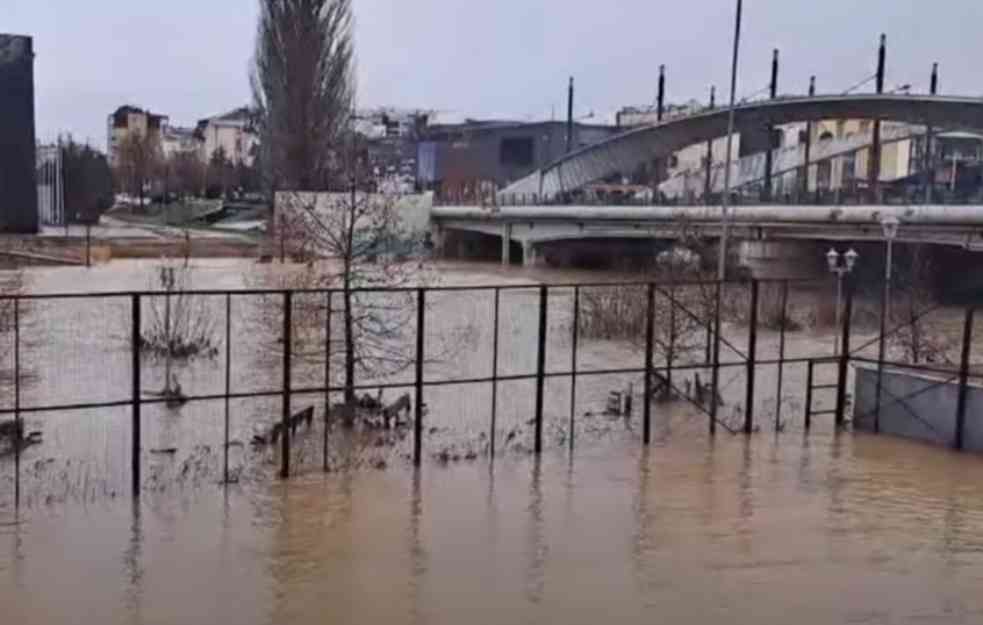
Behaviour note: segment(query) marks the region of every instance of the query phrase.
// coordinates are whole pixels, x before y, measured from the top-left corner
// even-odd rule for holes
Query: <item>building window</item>
[[[529,167],[534,164],[534,139],[531,137],[517,137],[503,139],[500,144],[500,164],[508,166]]]

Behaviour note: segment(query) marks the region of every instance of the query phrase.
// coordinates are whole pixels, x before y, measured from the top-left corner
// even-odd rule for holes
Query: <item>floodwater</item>
[[[682,402],[654,407],[654,445],[641,446],[639,404],[629,420],[599,415],[610,389],[624,389],[633,376],[584,376],[577,385],[574,451],[568,452],[569,382],[557,377],[547,384],[547,453],[538,461],[528,455],[532,384],[503,383],[497,392],[499,455],[487,458],[490,385],[428,389],[427,463],[417,473],[406,460],[407,441],[348,441],[332,430],[331,473],[320,473],[320,425],[299,437],[294,464],[301,475],[285,483],[275,479],[275,452],[237,448],[230,461],[238,483],[219,486],[223,403],[188,405],[175,414],[145,407],[144,494],[136,504],[128,496],[128,408],[28,416],[28,423],[44,430],[44,442],[24,454],[24,503],[18,511],[10,505],[11,462],[0,460],[0,606],[10,623],[513,623],[940,623],[983,623],[983,459],[887,438],[834,432],[825,416],[808,435],[801,430],[803,366],[788,366],[782,398],[784,432],[774,432],[776,368],[759,366],[754,400],[761,431],[753,436],[707,435],[706,416]],[[90,312],[75,310],[62,319],[54,309],[29,312],[56,344],[36,354],[40,381],[59,374],[70,389],[59,401],[84,391],[99,399],[127,384],[126,353],[100,348],[88,334]],[[491,337],[484,317],[489,295],[435,301],[440,332],[464,326],[463,345],[427,373],[470,377],[485,372]],[[501,373],[531,371],[538,292],[533,289],[503,296]],[[550,300],[548,367],[556,372],[570,367],[568,295]],[[634,346],[585,341],[578,355],[579,369],[641,365],[640,352]],[[445,283],[528,283],[570,275],[501,274],[494,267],[445,267]],[[231,438],[240,440],[280,411],[278,402],[243,401],[232,406]],[[123,263],[99,270],[105,289],[145,288],[150,265]],[[41,291],[77,290],[83,269],[42,270],[31,276],[31,288]],[[187,366],[180,375],[194,393],[223,383],[223,369],[204,361]],[[201,287],[240,287],[241,267],[225,262],[203,266]],[[832,349],[830,336],[797,333],[789,337],[786,354],[815,357]],[[276,380],[243,351],[233,378],[237,387]],[[744,398],[745,367],[733,367],[721,375],[728,412]],[[761,332],[758,355],[775,353],[777,336]],[[745,331],[736,326],[727,334],[736,351],[746,350]],[[103,316],[120,315],[124,303],[104,303]],[[175,455],[154,455],[149,449],[174,446]],[[150,369],[147,385],[160,380],[158,368]],[[36,388],[24,400],[39,401]]]

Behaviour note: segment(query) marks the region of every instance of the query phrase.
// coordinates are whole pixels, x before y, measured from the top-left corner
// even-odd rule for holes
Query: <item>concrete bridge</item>
[[[431,225],[437,254],[501,258],[503,265],[520,261],[527,266],[550,260],[558,264],[570,264],[573,257],[623,258],[638,255],[653,257],[676,242],[719,238],[724,219],[721,206],[607,206],[513,206],[509,207],[435,206],[431,209]],[[900,220],[897,243],[927,243],[974,252],[983,250],[983,205],[933,205],[911,206],[866,205],[761,205],[731,207],[729,223],[742,263],[758,277],[810,277],[822,268],[822,250],[833,242],[883,242],[882,220],[890,216]]]
[[[517,196],[534,197],[544,202],[582,188],[586,185],[620,173],[633,172],[639,167],[656,159],[664,158],[688,146],[727,135],[728,109],[714,109],[706,112],[628,131],[602,142],[573,151],[544,168],[517,181],[498,193],[500,200]],[[735,108],[735,128],[737,133],[758,132],[767,127],[799,122],[819,121],[830,119],[865,119],[886,120],[951,130],[983,130],[983,99],[966,97],[888,94],[860,94],[785,98],[745,104]]]

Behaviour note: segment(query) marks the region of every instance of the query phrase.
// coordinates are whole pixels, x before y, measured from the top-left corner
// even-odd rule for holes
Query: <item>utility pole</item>
[[[721,206],[722,230],[718,262],[718,278],[721,282],[726,279],[726,255],[730,216],[728,208],[730,197],[732,152],[735,121],[735,111],[740,37],[743,0],[737,0],[733,49],[729,112],[728,117],[728,130],[726,142],[726,157],[724,193]],[[719,341],[719,331],[716,339]]]
[[[574,94],[574,77],[569,77],[568,96],[567,118],[566,139],[566,153],[570,153],[573,146],[573,136],[574,128],[573,124]]]
[[[881,198],[880,189],[881,143],[881,119],[874,119],[872,145],[870,152],[870,162],[868,168],[868,182],[870,189],[873,203],[879,203]],[[883,94],[885,76],[886,54],[886,35],[882,34],[878,54],[878,62],[876,78],[876,91],[878,95]]]
[[[664,115],[665,77],[665,65],[659,65],[659,71],[657,101],[657,123],[662,123]],[[653,178],[653,203],[659,203],[659,186],[662,180],[662,175],[664,167],[665,159],[659,158],[653,162],[655,171]]]
[[[660,124],[663,120],[664,114],[665,79],[665,65],[660,65],[659,70],[657,105],[657,120]]]
[[[932,125],[926,127],[924,157],[923,165],[925,185],[925,204],[931,204],[933,200],[934,169],[933,164],[933,145],[934,135]],[[936,96],[938,92],[938,62],[933,64],[930,82],[930,95]]]
[[[802,177],[801,192],[803,196],[807,196],[809,192],[809,176],[811,149],[811,142],[813,127],[813,123],[810,121],[806,123],[804,154],[804,165],[802,171]],[[816,77],[814,75],[810,77],[810,82],[808,94],[810,98],[814,97],[816,92],[816,85],[815,81]]]
[[[772,197],[773,183],[772,179],[774,138],[774,128],[770,123],[767,127],[768,142],[765,157],[765,173],[763,193],[763,200],[770,201]],[[779,49],[774,49],[772,58],[770,90],[770,99],[773,100],[777,97],[777,86],[779,63]]]
[[[704,203],[709,205],[712,191],[712,176],[713,154],[713,140],[712,138],[707,141],[705,169],[704,196]],[[715,86],[711,86],[709,110],[715,110]]]

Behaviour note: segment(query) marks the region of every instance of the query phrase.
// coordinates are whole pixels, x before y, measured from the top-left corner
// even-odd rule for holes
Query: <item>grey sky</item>
[[[710,84],[716,84],[721,97],[727,88],[734,6],[731,0],[577,2],[573,0],[496,0],[490,3],[461,0],[355,0],[360,106],[389,105],[522,117],[563,116],[567,75],[575,75],[578,86],[578,116],[592,110],[604,115],[623,105],[653,102],[658,64],[667,64],[669,99],[706,98]],[[257,11],[255,0],[170,0],[165,3],[123,0],[0,0],[0,30],[35,36],[38,132],[46,140],[63,130],[104,145],[106,115],[120,103],[133,103],[171,116],[173,123],[190,125],[199,118],[236,107],[249,99],[247,74]],[[873,72],[878,34],[885,31],[889,36],[888,87],[906,83],[925,91],[932,61],[940,61],[942,92],[976,95],[983,93],[983,38],[979,37],[983,6],[980,0],[822,0],[746,0],[739,94],[749,94],[767,85],[771,48],[783,50],[780,92],[805,92],[809,74],[816,74],[820,92],[841,91]]]

